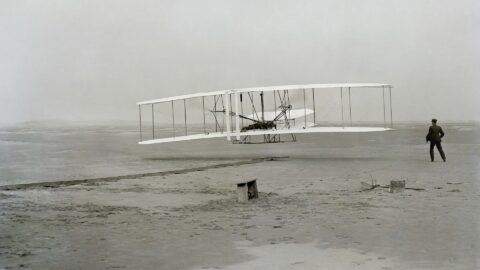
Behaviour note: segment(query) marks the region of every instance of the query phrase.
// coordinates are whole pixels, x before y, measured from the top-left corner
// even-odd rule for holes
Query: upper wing
[[[316,84],[294,85],[269,86],[265,87],[240,88],[236,89],[214,91],[177,96],[170,97],[166,98],[157,99],[138,102],[137,105],[146,105],[178,100],[194,98],[211,96],[218,95],[223,95],[229,93],[236,93],[259,92],[264,92],[305,89],[318,89],[347,88],[393,88],[393,85],[382,83],[335,83],[331,84]]]

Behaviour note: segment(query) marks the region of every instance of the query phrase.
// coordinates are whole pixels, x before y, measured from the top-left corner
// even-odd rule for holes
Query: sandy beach
[[[98,175],[75,182],[37,181],[31,183],[6,181],[0,191],[0,269],[478,269],[480,265],[480,203],[478,126],[453,126],[448,128],[444,147],[447,153],[448,163],[429,161],[422,128],[403,129],[389,133],[338,136],[330,135],[300,137],[298,142],[273,145],[232,145],[222,141],[178,143],[178,149],[199,149],[195,153],[167,151],[174,145],[152,147],[148,151],[160,161],[180,156],[186,161],[177,167],[124,174]],[[236,183],[257,179],[259,198],[245,203],[237,202]],[[372,179],[382,186],[388,185],[391,180],[405,180],[408,187],[421,189],[389,194],[388,188],[379,187],[365,191],[360,182],[370,183]],[[211,145],[220,145],[214,152]]]
[[[480,0],[440,1],[383,1],[327,0],[285,1],[165,0],[129,1],[125,0],[37,1],[0,0],[0,270],[138,270],[480,270],[480,7]],[[430,148],[437,146],[432,162]]]

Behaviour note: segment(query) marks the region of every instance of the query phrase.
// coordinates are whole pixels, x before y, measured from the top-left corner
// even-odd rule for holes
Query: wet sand
[[[157,173],[116,178],[111,181],[96,180],[68,184],[23,186],[18,191],[10,186],[0,191],[0,269],[252,269],[478,269],[480,265],[480,218],[479,149],[477,144],[445,144],[449,162],[430,162],[427,157],[427,145],[368,145],[350,148],[325,148],[320,152],[309,151],[309,139],[297,144],[302,152],[291,152],[290,157],[270,160],[246,159],[231,161],[218,161],[219,166],[202,166]],[[236,183],[256,178],[260,197],[245,204],[236,201]],[[400,193],[389,193],[386,187],[363,191],[361,182],[370,182],[373,178],[379,185],[387,185],[392,180],[406,180],[406,186],[425,190],[406,190]]]

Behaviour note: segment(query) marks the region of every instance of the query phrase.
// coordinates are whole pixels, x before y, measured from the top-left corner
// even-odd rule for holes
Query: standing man
[[[426,140],[427,142],[430,141],[430,153],[431,161],[434,162],[434,146],[436,146],[444,162],[446,162],[446,158],[441,145],[441,138],[443,138],[445,134],[441,127],[436,124],[437,123],[437,119],[432,119],[432,124],[429,128],[428,135],[427,133]]]

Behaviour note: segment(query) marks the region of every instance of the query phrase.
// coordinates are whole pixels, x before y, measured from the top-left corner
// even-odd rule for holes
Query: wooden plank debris
[[[237,184],[237,197],[239,202],[246,202],[249,200],[253,199],[258,198],[258,191],[256,181],[256,179],[244,182],[242,182]]]
[[[405,180],[397,181],[391,181],[390,185],[385,185],[383,186],[376,183],[376,180],[372,179],[372,180],[371,184],[365,182],[361,182],[362,188],[361,192],[362,191],[367,191],[372,190],[379,187],[380,188],[386,188],[390,190],[388,191],[392,193],[395,192],[399,192],[403,190],[409,190],[422,191],[426,190],[424,188],[406,187],[405,184]]]

